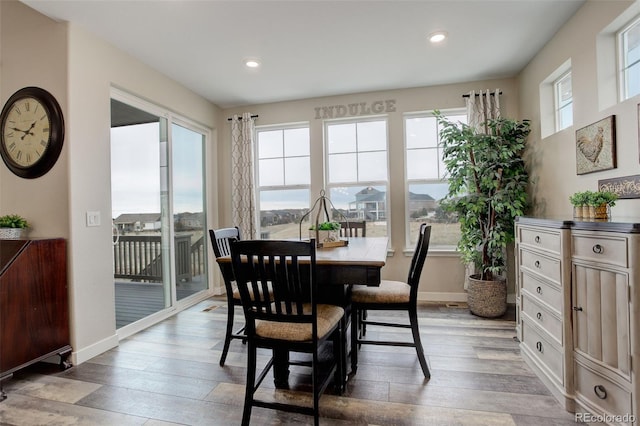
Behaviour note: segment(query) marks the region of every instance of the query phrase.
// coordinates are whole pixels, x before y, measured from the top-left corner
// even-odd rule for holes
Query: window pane
[[[567,128],[573,124],[572,95],[572,75],[570,70],[554,82],[554,90],[555,94],[554,107],[556,111],[556,130],[558,131]]]
[[[306,185],[310,184],[310,161],[309,156],[301,157],[285,158],[285,178],[284,185]]]
[[[260,233],[262,239],[272,239],[299,238],[300,234],[300,227],[299,222],[303,215],[308,211],[310,203],[308,189],[299,189],[294,190],[286,190],[260,191],[259,209],[260,213]],[[308,222],[302,226],[303,234],[304,235],[308,226]]]
[[[349,182],[353,182],[357,181],[357,171],[356,154],[336,154],[328,156],[329,182],[334,183]]]
[[[333,220],[341,220],[342,214],[350,220],[367,220],[367,237],[387,236],[387,217],[386,213],[387,199],[387,190],[386,186],[346,186],[342,187],[332,187],[329,191],[329,197],[335,208],[339,210],[340,214],[334,214]]]
[[[439,155],[438,149],[412,149],[407,152],[407,179],[438,179]]]
[[[420,224],[425,223],[432,225],[432,230],[430,244],[433,246],[456,246],[460,238],[460,227],[457,217],[453,214],[444,212],[439,205],[440,200],[448,193],[448,183],[434,183],[432,184],[421,184],[409,185],[408,199],[409,213],[409,245],[414,246],[416,242]]]
[[[416,117],[406,119],[406,149],[418,148],[436,147],[438,144],[437,120],[433,117]]]
[[[356,132],[355,123],[350,123],[348,124],[332,124],[327,126],[327,139],[328,153],[330,154],[334,153],[355,152],[356,150]]]
[[[373,122],[361,122],[357,123],[357,131],[358,151],[363,151],[386,150],[386,121],[375,121]]]
[[[387,181],[387,158],[386,151],[381,152],[367,152],[358,154],[358,182],[367,181]]]
[[[279,158],[277,159],[259,160],[259,186],[265,186],[284,185],[284,168],[283,159]]]
[[[630,27],[621,34],[622,42],[622,56],[623,70],[622,77],[624,80],[624,90],[625,100],[640,93],[640,19],[638,19]]]
[[[306,156],[310,155],[309,142],[309,128],[297,128],[295,129],[286,129],[284,132],[284,155],[288,157],[293,156]]]
[[[281,157],[283,154],[282,130],[275,130],[273,131],[260,131],[258,134],[258,152],[259,158],[266,158]]]

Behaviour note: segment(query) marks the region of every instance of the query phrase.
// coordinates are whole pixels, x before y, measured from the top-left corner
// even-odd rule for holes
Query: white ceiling
[[[223,108],[280,101],[371,91],[436,85],[515,76],[584,2],[584,0],[468,0],[378,1],[356,0],[330,1],[308,0],[273,1],[269,0],[248,1],[128,0],[20,0],[55,20],[71,22],[87,29]],[[437,30],[446,30],[450,36],[442,45],[434,46],[427,42],[427,34]],[[258,58],[263,65],[254,71],[244,67],[243,59]]]

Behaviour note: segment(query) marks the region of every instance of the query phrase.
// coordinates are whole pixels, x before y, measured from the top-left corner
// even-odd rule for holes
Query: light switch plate
[[[100,213],[99,211],[87,211],[86,214],[86,221],[87,227],[93,227],[100,226],[101,222],[101,218]]]

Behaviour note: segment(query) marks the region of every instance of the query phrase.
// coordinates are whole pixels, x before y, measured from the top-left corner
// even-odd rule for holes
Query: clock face
[[[51,132],[49,113],[40,101],[32,97],[26,97],[16,101],[11,105],[5,119],[3,131],[4,137],[3,143],[10,160],[20,167],[30,167],[39,161],[49,146]]]
[[[53,96],[45,90],[37,87],[26,87],[13,94],[6,103],[0,114],[0,155],[8,168],[15,174],[24,178],[36,178],[42,176],[53,167],[61,152],[64,136],[64,123],[61,108]]]

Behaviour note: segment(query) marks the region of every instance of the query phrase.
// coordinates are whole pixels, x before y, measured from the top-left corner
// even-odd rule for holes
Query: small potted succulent
[[[340,223],[336,222],[323,222],[316,225],[312,225],[309,229],[309,234],[310,238],[315,238],[318,243],[335,242],[340,241]]]
[[[583,192],[577,192],[571,195],[569,199],[574,208],[574,218],[579,219],[584,217],[588,217],[588,203],[589,195],[587,190]]]
[[[17,239],[26,238],[27,233],[28,231],[29,225],[26,219],[16,214],[9,214],[0,216],[0,239]]]

